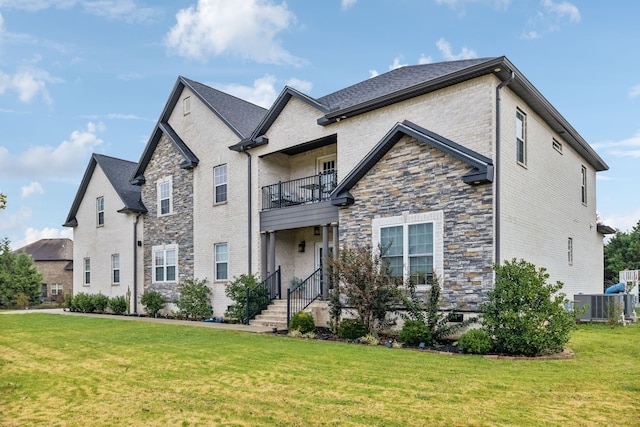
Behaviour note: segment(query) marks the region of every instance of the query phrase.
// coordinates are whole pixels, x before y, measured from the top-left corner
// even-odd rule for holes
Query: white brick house
[[[177,284],[186,278],[208,279],[212,287],[214,315],[221,316],[229,303],[224,294],[225,283],[248,271],[268,278],[281,265],[282,297],[292,278],[311,278],[313,292],[327,293],[327,284],[318,281],[323,255],[344,245],[392,243],[395,251],[389,259],[396,273],[407,277],[418,272],[436,271],[443,279],[443,299],[463,309],[475,311],[493,285],[492,263],[518,257],[547,268],[552,280],[564,281],[566,294],[601,292],[603,271],[603,229],[596,224],[595,173],[608,168],[602,159],[506,57],[497,57],[403,67],[316,99],[286,86],[269,111],[180,76],[132,176],[132,182],[141,187],[141,202],[146,208],[141,254],[143,264],[137,297],[146,289],[157,289],[174,298]],[[95,245],[90,234],[76,233],[86,246]]]

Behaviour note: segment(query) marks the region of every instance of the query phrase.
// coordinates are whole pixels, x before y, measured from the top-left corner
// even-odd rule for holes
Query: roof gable
[[[199,159],[169,124],[169,119],[179,100],[183,90],[187,88],[223,122],[240,140],[249,135],[265,114],[267,110],[258,106],[184,77],[179,76],[153,132],[142,154],[137,168],[131,178],[133,183],[140,186],[144,181],[144,172],[163,134],[167,136],[184,159],[181,168],[192,168],[198,165]]]
[[[125,206],[117,212],[136,212],[143,213],[147,211],[142,203],[140,187],[134,185],[130,183],[129,178],[137,167],[136,163],[108,156],[97,154],[93,154],[86,169],[77,193],[65,223],[62,225],[70,227],[74,227],[78,225],[76,215],[97,165],[99,165],[105,175],[122,201]]]
[[[493,182],[494,168],[492,160],[478,153],[413,123],[408,121],[404,121],[395,125],[385,136],[336,188],[332,194],[331,201],[333,205],[342,206],[353,204],[355,200],[349,191],[366,175],[368,171],[384,157],[399,140],[405,136],[410,136],[421,142],[438,149],[468,164],[471,168],[470,172],[462,177],[464,183],[471,185],[475,185]]]

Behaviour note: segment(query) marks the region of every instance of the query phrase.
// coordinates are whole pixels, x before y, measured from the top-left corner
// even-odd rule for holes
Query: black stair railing
[[[307,278],[303,281],[289,289],[287,293],[287,329],[292,316],[308,307],[312,302],[319,298],[322,294],[322,268],[319,268]]]
[[[277,270],[254,288],[247,289],[246,316],[243,323],[249,324],[249,321],[262,311],[275,299],[281,299],[281,269],[279,265]]]

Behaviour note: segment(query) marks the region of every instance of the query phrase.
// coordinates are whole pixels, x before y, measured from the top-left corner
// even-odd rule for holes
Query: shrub
[[[76,295],[73,299],[72,305],[74,309],[73,311],[78,311],[86,313],[90,313],[95,310],[94,303],[94,299],[91,295],[81,292]]]
[[[164,296],[159,292],[151,290],[146,290],[143,294],[141,298],[141,303],[149,315],[155,318],[160,310],[165,307],[166,301]]]
[[[545,353],[560,352],[569,339],[570,331],[575,328],[574,313],[563,309],[568,302],[565,298],[565,294],[559,292],[563,285],[560,281],[550,285],[546,282],[549,276],[544,268],[537,269],[535,265],[522,260],[513,259],[501,265],[495,264],[496,280],[494,289],[488,293],[488,301],[480,306],[483,317],[483,328],[494,341],[494,349],[501,353],[530,356],[535,356]]]
[[[399,294],[398,289],[401,282],[397,277],[392,276],[388,264],[381,256],[385,249],[373,252],[370,247],[364,247],[345,248],[339,251],[339,257],[330,259],[331,278],[338,293],[337,297],[329,300],[330,309],[333,317],[335,312],[342,307],[334,307],[337,301],[339,305],[343,302],[347,306],[352,307],[368,333],[373,333],[380,329],[387,327],[394,320],[389,320],[387,316],[393,311],[399,300]]]
[[[361,319],[343,319],[340,323],[338,329],[338,336],[343,339],[356,339],[361,337],[367,334],[367,329]]]
[[[116,314],[120,315],[126,312],[127,308],[127,301],[125,297],[123,296],[117,296],[110,299],[109,300],[109,307],[114,314]]]
[[[227,284],[225,291],[226,296],[230,298],[234,303],[230,305],[225,313],[225,318],[236,322],[243,323],[247,317],[247,312],[249,310],[249,315],[257,314],[262,308],[269,304],[270,300],[266,289],[259,286],[260,282],[258,277],[252,274],[244,274],[239,277],[235,278],[233,282]],[[247,310],[247,291],[249,294],[249,306]]]
[[[408,345],[416,345],[422,342],[430,345],[436,343],[457,332],[463,328],[477,321],[477,317],[469,318],[461,322],[451,322],[459,315],[455,310],[445,313],[441,312],[440,307],[440,297],[441,287],[438,276],[434,276],[430,281],[430,288],[426,294],[426,301],[421,298],[417,291],[415,283],[409,283],[406,293],[403,297],[403,303],[407,311],[404,315],[405,321],[405,325],[410,322],[404,338],[399,340]],[[422,328],[417,326],[418,323],[423,325],[427,332],[426,334],[422,332]],[[422,338],[416,343],[415,341],[418,337]]]
[[[490,352],[493,346],[492,341],[488,334],[483,329],[472,329],[461,336],[457,343],[466,353],[475,354],[486,354]]]
[[[404,344],[410,346],[416,346],[423,342],[426,344],[431,344],[433,340],[432,336],[426,324],[418,320],[407,319],[404,323],[402,328],[398,336],[398,340]]]
[[[22,309],[26,308],[29,304],[29,298],[25,293],[21,292],[17,294],[15,299],[17,307],[21,309]]]
[[[94,294],[90,295],[93,301],[93,305],[94,311],[101,312],[105,312],[106,309],[110,302],[109,297],[100,293],[96,294]]]
[[[380,342],[380,341],[379,337],[373,334],[368,334],[360,338],[360,343],[373,346],[377,346]]]
[[[315,331],[315,322],[313,316],[306,312],[300,311],[291,318],[289,326],[289,330],[299,330],[302,334],[306,334],[310,332]]]
[[[182,284],[180,288],[180,296],[176,304],[181,313],[184,315],[185,319],[193,318],[197,319],[201,319],[212,316],[210,297],[211,289],[207,286],[208,280],[187,279]]]

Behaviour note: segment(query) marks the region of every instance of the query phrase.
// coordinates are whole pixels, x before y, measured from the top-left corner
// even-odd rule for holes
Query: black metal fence
[[[303,310],[307,307],[314,301],[322,295],[322,268],[319,268],[306,279],[297,285],[289,289],[287,293],[287,328],[293,315]]]
[[[337,187],[337,171],[333,170],[315,175],[298,179],[287,181],[283,181],[267,186],[262,187],[262,209],[267,210],[308,203],[315,203],[329,199],[331,192]]]
[[[246,315],[244,323],[248,325],[250,320],[262,311],[275,299],[281,299],[282,295],[281,288],[281,269],[279,266],[276,271],[255,287],[247,290]]]

